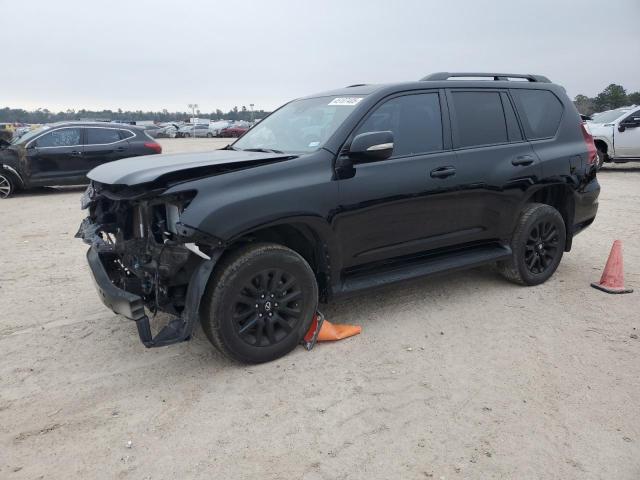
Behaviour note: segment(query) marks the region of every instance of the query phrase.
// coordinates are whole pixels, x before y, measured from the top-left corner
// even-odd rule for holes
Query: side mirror
[[[349,148],[349,157],[356,161],[366,162],[369,161],[376,161],[388,159],[393,154],[394,142],[393,132],[389,131],[380,131],[378,132],[371,132],[359,134],[353,139]]]
[[[621,133],[625,131],[626,129],[625,125],[621,124],[619,124],[618,129],[619,132]]]

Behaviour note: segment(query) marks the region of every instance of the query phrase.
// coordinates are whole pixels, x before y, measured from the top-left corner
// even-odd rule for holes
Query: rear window
[[[120,141],[120,137],[118,129],[96,128],[87,128],[87,145],[94,145],[107,144],[114,143]]]
[[[452,95],[455,112],[455,116],[458,134],[458,147],[468,147],[504,143],[508,142],[507,126],[499,92],[459,91],[453,91]]]
[[[551,92],[547,90],[513,89],[511,92],[517,103],[525,132],[529,139],[539,139],[553,137],[557,132],[563,112],[563,106],[559,99]]]

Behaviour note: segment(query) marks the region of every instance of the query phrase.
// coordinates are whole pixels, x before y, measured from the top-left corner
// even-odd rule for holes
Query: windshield
[[[12,145],[16,145],[21,143],[25,143],[32,139],[44,131],[51,127],[46,126],[42,126],[44,127],[37,128],[31,131],[30,131],[19,137],[14,138],[11,143]]]
[[[628,112],[630,110],[624,109],[625,110],[619,109],[614,110],[594,115],[592,123],[604,124],[606,123],[613,122]]]
[[[307,153],[320,149],[323,145],[350,114],[363,97],[358,96],[335,97],[319,97],[294,101],[286,105],[256,125],[237,141],[233,144],[233,148],[245,150],[250,149],[260,149],[273,150],[286,153]]]

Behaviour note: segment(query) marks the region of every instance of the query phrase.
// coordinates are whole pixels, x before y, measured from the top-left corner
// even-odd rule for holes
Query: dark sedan
[[[162,153],[162,147],[148,135],[143,127],[128,125],[87,122],[66,122],[47,125],[26,134],[0,150],[0,198],[6,198],[17,190],[44,186],[84,184],[88,182],[86,175],[90,170],[102,164],[123,158]]]

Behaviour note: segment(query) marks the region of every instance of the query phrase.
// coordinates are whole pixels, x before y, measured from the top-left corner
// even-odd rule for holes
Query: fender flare
[[[325,219],[317,215],[295,214],[247,227],[237,232],[227,239],[223,240],[225,248],[244,238],[268,229],[280,227],[292,227],[306,238],[310,237],[314,244],[314,252],[319,274],[323,275],[326,282],[326,293],[330,294],[334,287],[339,282],[342,265],[342,251],[331,226]]]

